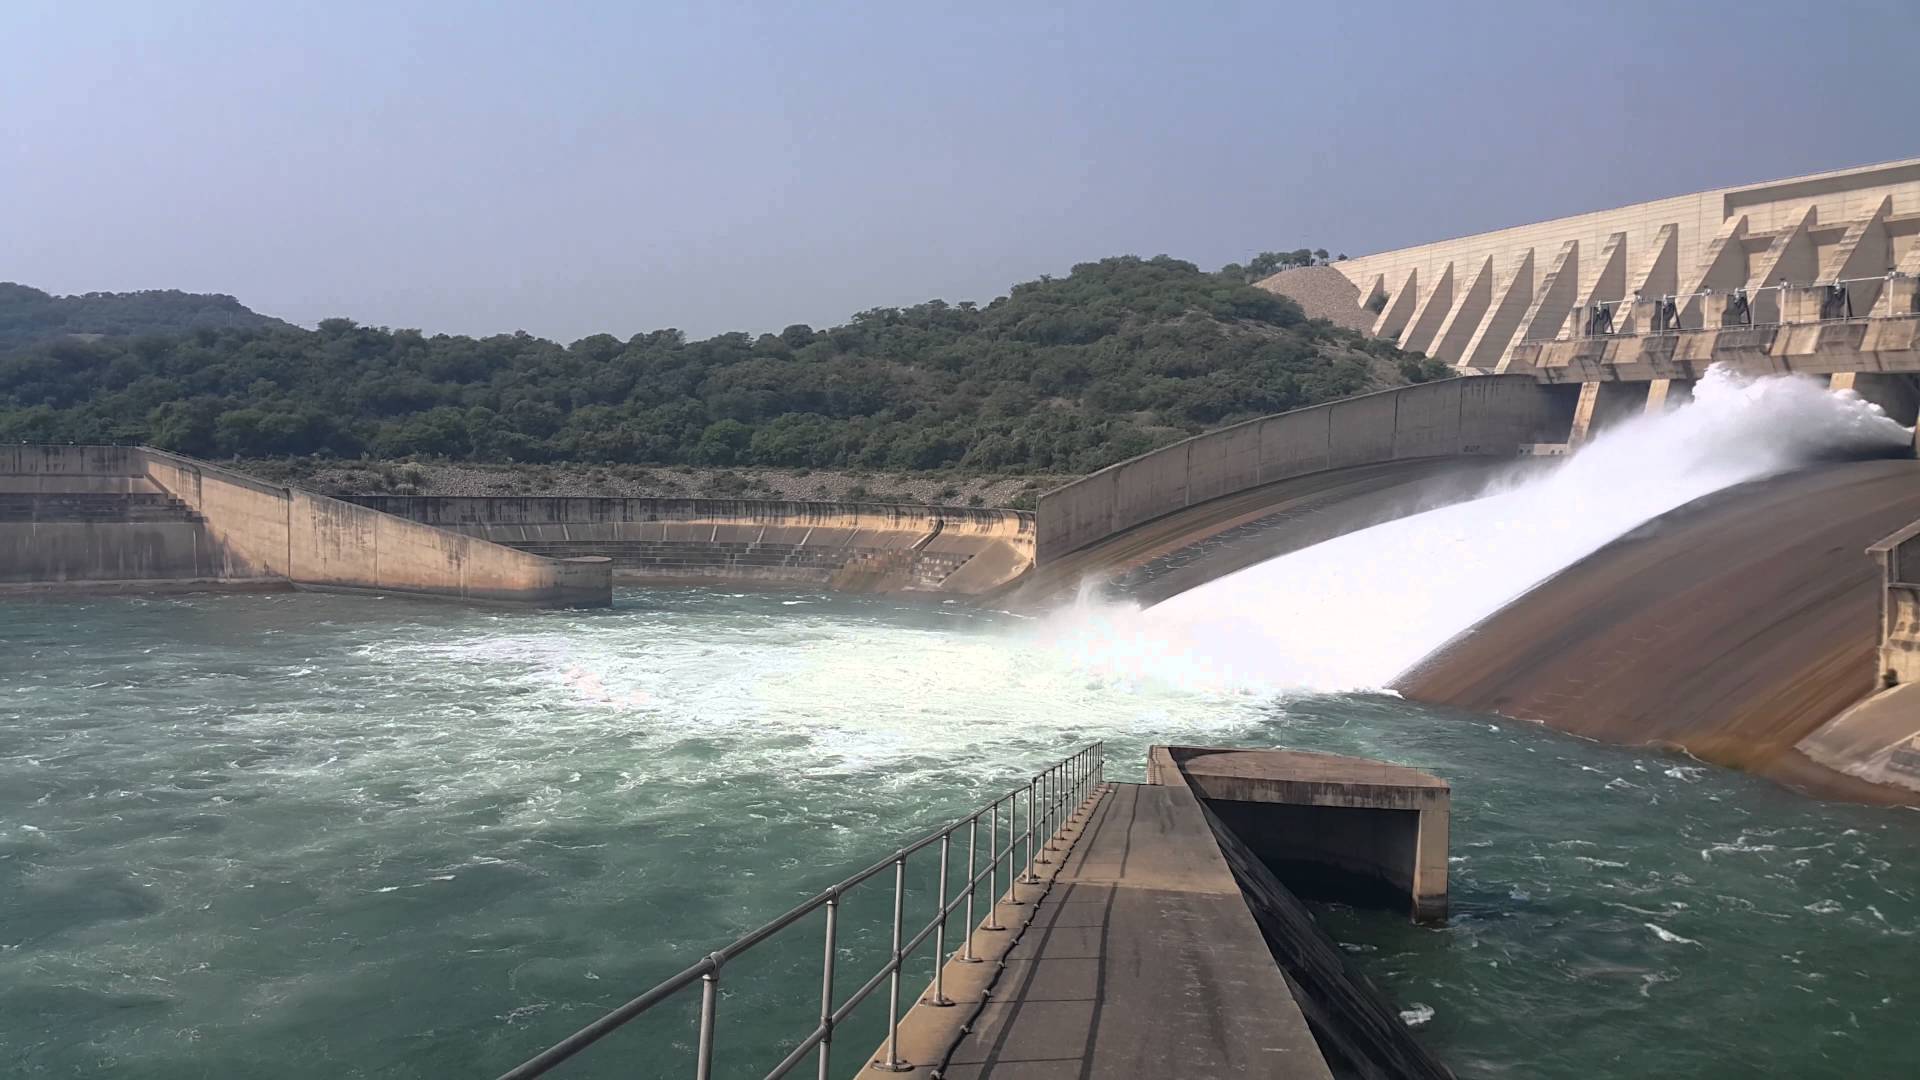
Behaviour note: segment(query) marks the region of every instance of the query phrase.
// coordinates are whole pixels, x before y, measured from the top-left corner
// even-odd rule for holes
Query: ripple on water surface
[[[1146,743],[1159,739],[1295,746],[1380,756],[1432,769],[1455,783],[1454,919],[1442,930],[1335,907],[1324,914],[1332,931],[1461,1075],[1913,1075],[1920,1055],[1904,1033],[1920,995],[1913,936],[1920,927],[1920,816],[1806,802],[1760,782],[1665,755],[1602,747],[1501,720],[1441,712],[1374,695],[1269,701],[1079,667],[1042,625],[960,609],[811,596],[625,592],[612,612],[495,613],[397,600],[302,595],[15,601],[0,610],[0,1054],[51,1075],[437,1076],[496,1072],[711,948],[1081,742],[1103,737],[1124,776],[1138,777]],[[731,972],[724,1004],[739,1065],[812,1022],[818,948],[812,935]],[[579,1075],[675,1075],[687,1040],[677,1012],[580,1060]],[[871,1039],[872,1019],[845,1035],[849,1064]],[[855,931],[849,950],[879,944]]]

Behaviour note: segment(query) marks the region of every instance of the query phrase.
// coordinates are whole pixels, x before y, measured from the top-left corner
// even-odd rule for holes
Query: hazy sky
[[[1501,2],[1021,3],[331,3],[317,4],[0,0],[0,276],[57,292],[165,287],[233,293],[255,309],[305,323],[339,313],[367,323],[476,334],[521,328],[558,339],[675,326],[694,334],[838,323],[859,309],[942,298],[990,300],[1012,283],[1108,254],[1173,254],[1211,268],[1264,249],[1306,246],[1361,253],[1705,188],[1920,154],[1913,74],[1920,37],[1912,0],[1714,4]]]

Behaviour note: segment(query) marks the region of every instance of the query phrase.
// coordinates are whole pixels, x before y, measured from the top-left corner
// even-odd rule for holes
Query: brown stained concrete
[[[1909,788],[1920,796],[1920,727],[1920,681],[1891,687],[1851,708],[1798,744],[1799,750],[1814,761],[1828,767],[1879,784]]]
[[[1874,803],[1920,803],[1920,793],[1877,785],[1821,767],[1794,748],[1798,742],[1875,689],[1880,603],[1879,569],[1864,549],[1920,516],[1920,461],[1885,460],[1824,465],[1729,489],[1664,515],[1548,580],[1435,653],[1397,680],[1397,688],[1412,699],[1513,716],[1614,743],[1675,745],[1707,761],[1754,771],[1812,795]]]
[[[1402,516],[1478,497],[1497,479],[1529,464],[1506,459],[1449,457],[1421,459],[1322,471],[1216,499],[1157,519],[1043,565],[983,600],[1015,610],[1040,608],[1072,599],[1084,579],[1117,583],[1117,591],[1151,604],[1253,564]]]
[[[981,965],[948,964],[945,988],[953,1006],[913,1008],[901,1027],[901,1051],[913,1074],[963,1080],[1024,1080],[1127,1076],[1147,1080],[1242,1076],[1330,1080],[1331,1072],[1216,843],[1198,802],[1185,788],[1110,784],[1071,835],[1073,844],[1045,884],[1020,894],[1033,918],[1017,931],[1001,932],[1003,959]],[[1003,905],[1002,919],[1019,917]],[[864,1068],[854,1075],[881,1075]]]

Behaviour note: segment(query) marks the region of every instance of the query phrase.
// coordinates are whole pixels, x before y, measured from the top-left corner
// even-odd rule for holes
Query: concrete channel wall
[[[605,606],[611,602],[610,569],[605,559],[554,560],[295,489],[276,486],[219,466],[148,448],[92,446],[0,446],[0,583],[29,587],[80,584],[194,582],[277,584],[313,588],[394,592],[549,606]]]
[[[0,447],[0,583],[8,586],[63,585],[100,586],[116,582],[206,581],[221,576],[203,523],[165,497],[145,478],[139,452],[130,447],[15,445]]]
[[[147,476],[204,518],[225,577],[282,577],[301,587],[414,593],[474,600],[538,604],[542,606],[607,606],[611,601],[609,565],[598,559],[575,561],[550,559],[301,490],[275,486],[237,472],[163,451],[141,450]]]
[[[612,559],[615,574],[629,581],[715,581],[799,584],[862,591],[934,591],[970,595],[993,589],[1023,574],[1033,563],[1035,526],[1033,514],[1008,510],[756,500],[626,498],[350,496],[348,502],[543,555],[596,555]]]
[[[1529,443],[1564,441],[1564,431],[1550,433],[1556,413],[1550,395],[1530,376],[1488,375],[1407,386],[1250,421],[1197,436],[1110,467],[1042,495],[1037,511],[1036,560],[1040,565],[1154,519],[1206,501],[1316,472],[1409,459],[1451,456],[1515,456]]]

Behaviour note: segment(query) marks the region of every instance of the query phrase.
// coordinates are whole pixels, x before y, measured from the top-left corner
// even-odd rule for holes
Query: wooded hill
[[[829,330],[793,325],[777,334],[728,333],[695,342],[670,329],[618,339],[603,333],[565,345],[519,333],[477,339],[324,320],[311,332],[254,314],[229,298],[169,293],[120,294],[98,321],[82,316],[106,294],[67,298],[64,334],[112,334],[99,339],[65,336],[0,349],[0,441],[143,441],[197,456],[419,456],[481,461],[547,461],[1086,472],[1213,426],[1387,386],[1445,376],[1445,366],[1303,315],[1293,301],[1247,286],[1243,267],[1212,274],[1165,256],[1110,258],[1020,285],[987,305],[941,303],[868,310]],[[32,336],[18,317],[0,328]]]
[[[232,296],[187,293],[176,290],[156,290],[122,293],[99,292],[56,297],[41,290],[9,282],[0,282],[0,351],[74,334],[124,336],[152,333],[175,333],[194,328],[293,328],[289,323],[250,311]]]

